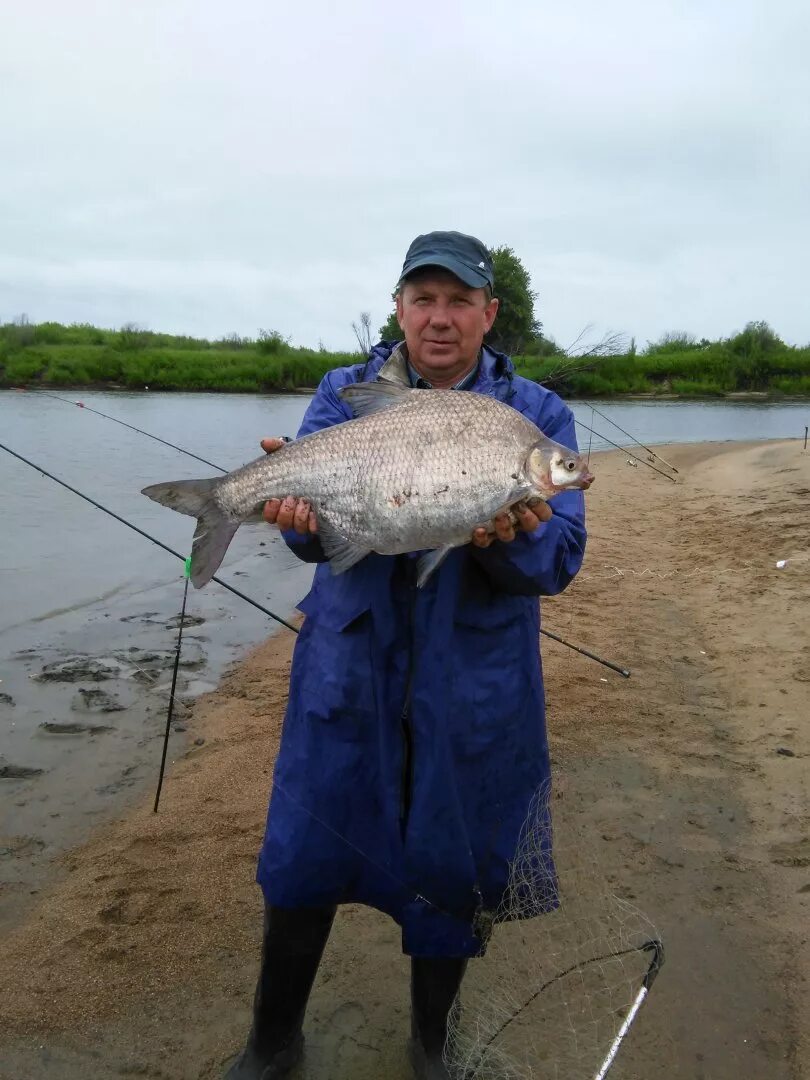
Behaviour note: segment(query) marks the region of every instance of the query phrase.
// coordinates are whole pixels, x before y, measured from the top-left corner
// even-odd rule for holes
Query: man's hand
[[[283,500],[277,499],[272,499],[265,504],[263,512],[264,519],[268,522],[276,525],[283,530],[294,529],[296,533],[303,535],[317,534],[318,530],[317,519],[308,501],[304,499],[297,499],[292,496],[286,496]],[[284,445],[284,440],[277,438],[267,438],[261,440],[261,447],[268,454],[274,452]]]
[[[515,539],[516,532],[532,532],[542,523],[551,519],[552,511],[544,500],[535,499],[530,506],[523,502],[517,503],[509,512],[497,516],[489,529],[482,527],[475,530],[472,535],[472,542],[475,546],[486,548],[496,539],[509,543]]]

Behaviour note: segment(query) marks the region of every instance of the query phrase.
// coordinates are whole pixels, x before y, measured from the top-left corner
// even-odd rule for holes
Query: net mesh
[[[590,1080],[597,1075],[639,991],[651,961],[645,946],[658,936],[651,922],[637,909],[614,894],[598,863],[597,844],[555,810],[554,835],[554,867],[547,856],[551,842],[550,791],[545,787],[535,794],[510,871],[509,886],[493,921],[493,931],[485,957],[470,963],[458,1001],[450,1017],[445,1057],[452,1076],[469,1080]]]

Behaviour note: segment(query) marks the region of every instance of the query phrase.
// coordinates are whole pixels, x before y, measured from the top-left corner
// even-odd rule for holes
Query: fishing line
[[[633,440],[636,444],[661,461],[676,473],[680,471],[668,462],[663,457],[641,442],[624,429],[620,427],[617,423],[605,414],[591,405],[592,411],[604,418],[621,432]]]
[[[433,902],[402,880],[388,868],[374,859],[356,845],[347,837],[335,829],[313,812],[304,806],[293,797],[273,777],[271,781],[271,787],[275,788],[296,807],[337,838],[377,869],[381,871],[415,899],[424,901],[429,906],[443,915],[452,918],[459,918],[459,916],[449,912]]]
[[[600,575],[613,580],[621,579],[628,575],[638,578],[650,577],[663,581],[679,576],[681,580],[686,580],[701,574],[708,574],[713,578],[729,573],[740,573],[751,570],[761,572],[762,567],[752,563],[742,563],[735,567],[726,567],[719,569],[709,566],[696,565],[691,569],[686,570],[676,567],[670,570],[661,570],[656,568],[646,567],[640,570],[630,567],[622,568],[612,564],[603,564],[605,570],[612,570],[614,574]]]
[[[216,469],[226,474],[229,470],[215,464],[200,456],[164,439],[117,418],[93,408],[80,401],[76,401],[42,390],[35,390],[34,394],[46,396],[78,407],[109,420],[152,439]]]
[[[169,699],[158,782],[153,809],[153,813],[157,813],[163,783],[170,731],[174,707],[175,696],[180,660],[187,601],[189,580],[191,569],[191,558],[189,557],[185,560],[184,573],[184,589],[178,629],[178,633]]]
[[[678,483],[675,478],[659,469],[654,465],[647,461],[638,457],[618,444],[608,439],[587,425],[575,418],[575,423],[579,426],[591,432],[606,442],[611,446],[621,451],[637,462],[641,462],[654,471],[674,483]]]

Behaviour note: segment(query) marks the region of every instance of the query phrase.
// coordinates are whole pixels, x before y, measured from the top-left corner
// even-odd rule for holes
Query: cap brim
[[[413,272],[424,267],[435,266],[447,270],[457,277],[466,285],[471,288],[482,288],[492,284],[489,277],[479,269],[468,265],[458,260],[448,257],[426,256],[415,260],[404,268],[400,280],[406,280]]]

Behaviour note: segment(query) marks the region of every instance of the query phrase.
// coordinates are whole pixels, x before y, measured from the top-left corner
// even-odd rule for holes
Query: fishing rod
[[[153,810],[154,814],[158,812],[160,798],[164,777],[169,740],[174,709],[175,698],[179,669],[188,595],[188,589],[191,570],[191,556],[185,560],[184,571],[184,586],[175,653],[163,741],[160,768]]]
[[[65,403],[73,405],[100,416],[152,439],[216,469],[221,472],[226,473],[230,471],[207,460],[200,456],[166,440],[115,417],[93,408],[81,401],[77,401],[42,390],[37,390],[32,392],[37,395],[43,395]],[[26,388],[16,388],[13,388],[27,393]]]
[[[640,462],[672,482],[677,483],[676,478],[659,469],[648,461],[638,457],[633,454],[625,448],[601,435],[592,428],[575,418],[575,423],[579,426],[603,439],[610,445],[626,454],[636,462]]]
[[[186,557],[153,536],[54,475],[44,468],[0,442],[0,448],[54,481],[92,505],[185,563]],[[224,580],[215,575],[211,578],[229,591],[295,633],[299,632],[295,626]],[[542,628],[541,633],[613,670],[617,671],[625,677],[630,677],[630,672],[590,652],[572,644]]]
[[[615,671],[626,678],[630,678],[631,672],[627,669],[621,667],[609,661],[602,659],[595,654],[585,649],[572,644],[566,641],[560,637],[548,631],[541,629],[541,633],[550,638],[566,646],[583,655],[594,660]]]
[[[639,446],[658,459],[675,472],[680,472],[675,466],[668,462],[659,454],[641,442],[605,414],[591,405],[592,413],[595,413],[605,419]]]
[[[0,448],[31,467],[137,533],[185,563],[187,557],[181,554],[160,540],[154,537],[140,528],[54,475],[44,468],[25,457],[4,444],[0,442]],[[212,579],[229,591],[295,633],[299,633],[296,627],[235,587],[215,575]]]

